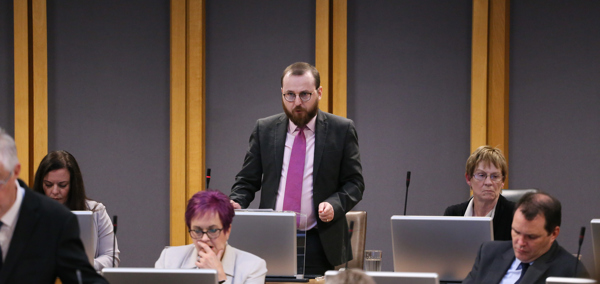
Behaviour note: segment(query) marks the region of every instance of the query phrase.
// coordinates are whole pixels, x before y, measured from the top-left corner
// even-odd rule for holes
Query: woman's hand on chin
[[[219,250],[216,255],[213,250],[205,243],[200,241],[196,241],[196,246],[198,249],[198,255],[196,265],[199,268],[209,269],[213,269],[217,270],[218,281],[222,281],[226,280],[226,275],[224,271],[222,266],[221,259],[224,253],[223,249]]]

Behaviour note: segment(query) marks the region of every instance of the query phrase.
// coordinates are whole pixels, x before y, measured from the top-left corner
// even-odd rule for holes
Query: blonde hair
[[[466,165],[466,173],[469,177],[473,177],[474,172],[477,166],[482,162],[489,164],[493,164],[497,168],[501,170],[502,176],[502,180],[504,181],[507,175],[508,168],[506,160],[502,153],[500,149],[487,145],[479,147],[471,154],[467,160]]]

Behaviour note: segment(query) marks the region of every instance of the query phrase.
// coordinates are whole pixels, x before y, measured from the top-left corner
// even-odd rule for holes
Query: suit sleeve
[[[66,284],[73,283],[79,283],[77,276],[77,271],[80,271],[81,277],[83,283],[108,283],[105,279],[96,272],[88,260],[82,243],[79,237],[79,229],[76,217],[72,214],[68,214],[66,219],[63,225],[59,239],[59,244],[57,250],[57,268],[56,270],[61,282]]]
[[[236,175],[235,182],[231,190],[230,199],[240,204],[242,208],[247,208],[252,201],[254,200],[255,194],[261,187],[261,182],[263,171],[261,157],[259,133],[259,121],[257,121],[249,140],[249,147],[247,151],[241,171]]]
[[[352,209],[361,199],[365,188],[362,173],[362,169],[357,134],[354,126],[352,122],[350,122],[347,127],[344,144],[342,160],[341,159],[338,183],[338,190],[328,198],[325,201],[330,203],[334,209],[334,219],[344,217],[346,213]]]
[[[482,249],[483,249],[483,245],[482,243],[479,250],[475,261],[471,271],[469,273],[462,283],[464,284],[477,283],[476,281],[478,276],[480,264]]]

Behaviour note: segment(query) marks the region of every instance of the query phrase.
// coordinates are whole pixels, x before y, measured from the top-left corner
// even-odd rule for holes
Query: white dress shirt
[[[466,217],[472,217],[474,213],[474,198],[471,198],[464,215]],[[498,203],[497,201],[493,209],[484,216],[481,217],[490,217],[493,219],[495,215],[495,210]]]
[[[520,267],[521,261],[517,258],[515,258],[515,259],[507,271],[500,283],[501,284],[513,284],[519,279],[521,275],[521,271],[522,271]],[[531,261],[530,265],[534,263],[532,262]]]

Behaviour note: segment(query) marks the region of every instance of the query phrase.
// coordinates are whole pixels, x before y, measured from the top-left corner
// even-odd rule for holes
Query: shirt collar
[[[464,215],[466,217],[470,217],[474,216],[474,198],[471,198]],[[497,201],[493,209],[484,216],[482,217],[490,217],[493,219],[495,215],[495,213],[496,207],[498,203]]]
[[[22,204],[23,198],[25,193],[25,189],[19,185],[18,180],[15,179],[15,181],[17,189],[17,194],[16,199],[15,201],[11,207],[4,215],[0,220],[3,224],[3,226],[6,226],[10,228],[14,228],[15,225],[18,217],[20,208]]]

